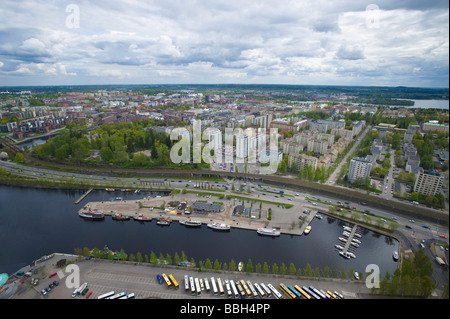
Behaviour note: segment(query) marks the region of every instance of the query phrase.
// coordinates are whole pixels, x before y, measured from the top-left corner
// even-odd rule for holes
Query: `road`
[[[162,183],[168,187],[198,190],[195,186],[202,185],[203,191],[207,191],[212,188],[222,190],[220,194],[229,195],[240,195],[232,192],[233,184],[236,191],[242,187],[244,191],[242,195],[248,197],[253,197],[271,201],[298,204],[303,207],[310,206],[326,212],[331,205],[340,205],[348,206],[354,212],[360,212],[361,220],[365,213],[364,211],[368,210],[379,217],[370,216],[371,220],[379,219],[384,223],[389,224],[395,220],[398,224],[397,231],[404,237],[406,246],[411,248],[414,251],[421,248],[419,245],[424,239],[426,243],[436,242],[443,245],[448,244],[448,240],[441,237],[441,235],[449,237],[449,230],[441,225],[412,219],[406,216],[398,215],[393,215],[392,212],[382,210],[368,207],[358,202],[346,202],[342,203],[338,193],[335,197],[318,196],[311,194],[247,181],[240,180],[218,181],[208,181],[177,179],[172,178],[170,179],[152,179],[156,183]],[[78,181],[84,181],[89,180],[89,184],[96,180],[99,184],[111,183],[111,185],[116,185],[120,188],[125,188],[129,187],[138,188],[139,182],[136,178],[124,178],[104,176],[86,175],[64,172],[55,171],[18,165],[10,162],[0,162],[0,165],[9,171],[34,177],[51,178],[66,178]],[[442,268],[437,266],[433,259],[433,265],[436,274],[440,273],[439,277],[434,279],[436,283],[442,284],[444,278],[448,284],[448,272],[442,274]],[[432,255],[429,251],[429,246],[426,246],[427,253],[434,259]],[[393,180],[392,176],[388,179]],[[250,193],[246,193],[249,189]],[[280,191],[284,192],[282,195]]]
[[[353,155],[356,150],[359,146],[360,143],[372,127],[372,126],[368,125],[365,129],[359,136],[356,140],[355,143],[351,149],[342,160],[340,163],[329,177],[326,183],[330,185],[336,184],[336,183],[343,168],[347,163],[348,158]]]

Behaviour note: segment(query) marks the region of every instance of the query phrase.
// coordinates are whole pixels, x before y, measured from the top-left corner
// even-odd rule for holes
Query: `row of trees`
[[[100,258],[113,260],[115,255],[120,256],[119,260],[143,263],[143,262],[155,265],[178,265],[182,262],[190,267],[196,268],[200,270],[231,271],[238,271],[238,264],[232,258],[229,263],[224,262],[220,263],[217,259],[213,262],[208,258],[204,261],[200,261],[196,262],[194,258],[188,258],[186,254],[182,250],[181,255],[176,252],[173,257],[168,253],[165,255],[162,253],[157,254],[151,250],[149,255],[139,252],[135,254],[128,254],[122,249],[118,252],[100,250],[96,248],[92,250],[86,247],[82,249],[79,248],[75,249],[75,254],[86,257]],[[352,268],[347,271],[343,268],[340,271],[336,270],[332,270],[327,266],[321,271],[318,267],[314,268],[308,263],[304,269],[295,267],[294,263],[290,263],[288,267],[283,261],[280,266],[276,262],[269,266],[267,262],[254,264],[250,258],[244,265],[243,270],[248,273],[279,274],[283,275],[302,276],[318,278],[330,278],[353,279],[354,269]]]

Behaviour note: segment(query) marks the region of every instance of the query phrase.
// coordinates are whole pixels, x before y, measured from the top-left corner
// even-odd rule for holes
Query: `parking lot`
[[[96,299],[101,295],[111,291],[118,293],[125,291],[127,294],[134,293],[136,299],[226,299],[226,297],[215,296],[211,293],[205,291],[199,296],[186,293],[184,289],[184,275],[201,278],[217,278],[238,280],[242,279],[260,283],[271,283],[275,288],[282,282],[287,285],[309,285],[313,284],[316,288],[325,290],[338,291],[347,299],[363,298],[369,291],[362,282],[358,283],[349,281],[333,280],[307,280],[289,276],[275,276],[260,274],[252,274],[232,272],[223,272],[219,273],[191,270],[185,268],[170,266],[159,267],[148,264],[137,264],[114,262],[103,260],[83,260],[75,264],[79,268],[80,284],[87,282],[89,291],[86,295],[78,295],[73,299],[85,299],[89,293],[89,299]],[[55,277],[41,279],[35,288],[25,281],[12,298],[18,299],[72,299],[74,288],[69,286],[73,283],[72,272],[62,268]],[[157,275],[163,273],[172,274],[181,286],[178,290],[168,289],[166,285],[158,282]],[[58,279],[59,285],[43,296],[41,290],[54,281]],[[46,273],[53,271],[51,264]]]

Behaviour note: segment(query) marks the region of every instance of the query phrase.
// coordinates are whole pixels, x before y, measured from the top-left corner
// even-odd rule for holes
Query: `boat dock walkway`
[[[354,225],[351,232],[345,245],[343,251],[345,253],[347,252],[351,244],[353,238],[355,234],[357,227],[357,225]]]
[[[312,221],[315,217],[318,212],[317,210],[311,210],[308,214],[304,219],[304,223],[302,225],[300,229],[300,235],[303,235],[304,231],[306,228]]]
[[[75,200],[75,204],[77,204],[81,202],[93,189],[94,188],[91,188],[85,192],[76,202]]]

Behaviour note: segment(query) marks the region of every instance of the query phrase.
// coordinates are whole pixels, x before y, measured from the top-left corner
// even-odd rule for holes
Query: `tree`
[[[229,267],[230,271],[236,271],[236,265],[233,259],[231,259]]]
[[[177,252],[175,252],[174,259],[173,261],[175,265],[179,265],[181,260]]]
[[[306,266],[305,271],[304,269],[305,276],[312,277],[313,271],[311,265],[308,263]]]
[[[150,263],[155,265],[159,262],[158,261],[156,254],[152,251],[151,250],[150,257]]]
[[[279,268],[277,264],[275,262],[272,266],[272,274],[278,274],[279,272]]]
[[[139,251],[136,255],[136,258],[139,263],[142,263],[143,259],[142,255]]]
[[[247,263],[246,270],[247,273],[252,273],[254,271],[253,266],[251,259],[249,259]]]
[[[264,262],[263,264],[263,268],[262,271],[264,274],[268,274],[269,272],[269,267],[267,263],[268,262]]]
[[[282,262],[280,269],[280,274],[285,275],[287,271],[287,268],[284,262]]]
[[[216,259],[214,263],[214,270],[218,270],[217,271],[221,270],[221,267],[219,261]]]
[[[204,266],[206,269],[212,269],[212,264],[209,258],[207,258]]]
[[[170,254],[168,252],[166,255],[166,259],[165,259],[168,265],[171,265],[172,263],[172,258]]]
[[[296,268],[294,264],[292,263],[290,263],[289,270],[289,274],[291,275],[295,275],[296,273]]]

